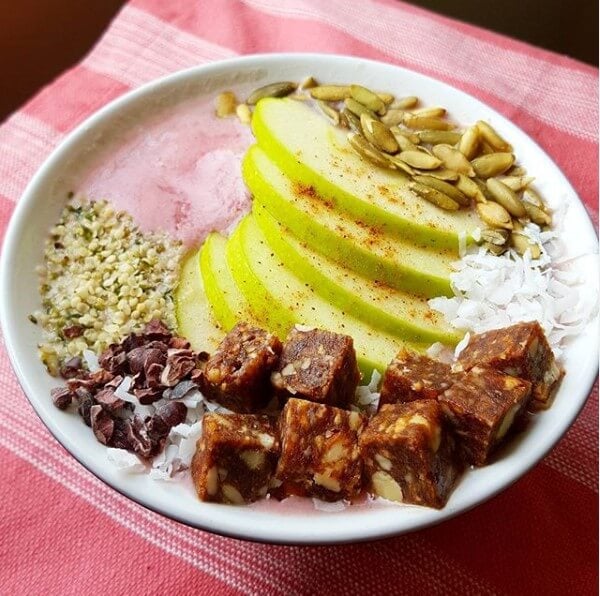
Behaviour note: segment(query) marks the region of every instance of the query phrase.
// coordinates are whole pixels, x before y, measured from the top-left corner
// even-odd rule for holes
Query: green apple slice
[[[446,323],[443,316],[431,310],[425,299],[393,289],[356,274],[312,250],[297,240],[285,227],[280,224],[258,203],[254,203],[253,212],[254,218],[269,245],[279,259],[302,280],[308,283],[319,294],[332,305],[377,329],[411,342],[428,343],[440,342],[454,346],[463,336]]]
[[[361,369],[365,375],[369,375],[375,367],[382,372],[402,345],[407,345],[413,349],[422,351],[424,346],[420,344],[410,344],[370,326],[343,312],[330,304],[299,278],[284,264],[275,255],[252,215],[248,215],[241,223],[228,242],[227,249],[228,260],[235,280],[253,309],[259,312],[267,309],[272,314],[268,328],[283,335],[282,328],[288,329],[295,323],[318,327],[350,335],[353,339]]]
[[[445,211],[431,204],[411,191],[408,178],[402,173],[375,166],[354,152],[347,141],[345,131],[332,125],[311,107],[295,100],[270,98],[259,101],[253,115],[252,128],[258,143],[290,178],[307,186],[339,208],[345,210],[364,223],[382,227],[387,233],[428,246],[450,248],[458,254],[459,236],[464,235],[467,239],[480,222],[472,210]]]
[[[213,232],[206,239],[199,252],[200,272],[207,299],[215,319],[224,330],[229,331],[239,320],[253,321],[249,306],[236,284],[227,265],[226,252],[227,239],[219,233]]]
[[[311,248],[364,276],[397,289],[429,298],[439,296],[454,296],[450,284],[451,264],[457,257],[449,250],[429,250],[400,239],[391,237],[379,230],[356,221],[346,214],[337,211],[326,201],[288,178],[259,146],[255,145],[248,150],[242,165],[244,179],[254,197],[254,202],[260,204],[280,223],[286,226],[291,233]]]
[[[212,352],[223,337],[223,332],[214,322],[211,312],[211,308],[205,290],[203,280],[200,273],[198,252],[194,251],[186,256],[182,264],[177,287],[174,294],[174,301],[178,333],[189,341],[194,350]]]

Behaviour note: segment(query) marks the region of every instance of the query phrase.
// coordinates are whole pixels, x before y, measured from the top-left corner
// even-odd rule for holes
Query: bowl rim
[[[8,297],[11,266],[23,227],[28,215],[29,203],[48,172],[60,164],[63,157],[88,131],[108,120],[122,108],[164,88],[192,79],[208,76],[228,68],[261,67],[267,68],[297,60],[325,60],[330,62],[384,66],[396,69],[398,77],[407,72],[412,77],[432,81],[464,96],[470,101],[480,105],[491,115],[509,123],[528,139],[532,146],[552,164],[563,181],[577,199],[578,205],[586,216],[589,227],[596,236],[592,221],[581,200],[566,177],[549,155],[525,132],[490,106],[467,93],[445,82],[412,70],[384,62],[346,55],[311,53],[263,53],[235,57],[187,68],[150,81],[119,96],[86,118],[64,137],[44,161],[27,185],[16,205],[6,230],[0,257],[0,295]],[[285,530],[255,532],[245,528],[233,531],[216,526],[209,519],[204,523],[188,519],[168,509],[148,502],[102,475],[102,465],[94,466],[87,463],[70,447],[57,422],[44,416],[35,400],[31,397],[32,389],[17,355],[14,339],[18,326],[10,318],[10,300],[2,299],[0,303],[0,320],[10,361],[20,386],[43,424],[72,457],[101,481],[122,495],[150,510],[189,526],[224,536],[239,538],[256,542],[294,545],[341,544],[377,540],[435,525],[465,512],[489,500],[513,484],[539,463],[564,435],[584,407],[598,375],[598,367],[579,382],[585,389],[577,406],[563,422],[551,441],[513,475],[511,479],[462,507],[444,511],[443,517],[429,519],[412,524],[409,528],[399,528],[392,523],[388,529],[365,531],[350,527],[341,535],[312,537],[302,533],[287,537]],[[598,341],[593,346],[597,362]]]

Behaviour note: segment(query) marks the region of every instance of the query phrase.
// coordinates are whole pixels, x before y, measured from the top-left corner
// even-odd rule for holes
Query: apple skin
[[[429,251],[395,239],[384,238],[380,231],[368,229],[345,216],[338,214],[321,197],[307,196],[294,191],[294,183],[284,176],[261,148],[254,145],[247,152],[242,163],[242,175],[256,202],[264,207],[276,220],[289,229],[296,238],[318,252],[363,276],[383,283],[396,289],[428,298],[454,295],[450,284],[451,262],[456,259],[449,252]],[[276,177],[280,178],[282,189],[271,182]],[[410,260],[419,263],[420,270],[409,264]]]
[[[460,233],[464,234],[468,242],[472,242],[471,233],[481,224],[473,210],[462,210],[452,213],[443,211],[417,196],[408,187],[408,178],[398,171],[384,170],[364,161],[349,147],[343,131],[334,127],[309,107],[291,99],[266,98],[258,102],[252,118],[252,129],[258,143],[277,164],[285,174],[295,181],[314,187],[317,193],[334,204],[336,208],[346,211],[362,222],[379,227],[388,234],[431,248],[451,249],[458,257]],[[372,176],[374,180],[371,185],[364,181]]]
[[[402,346],[421,352],[426,348],[425,344],[410,343],[377,330],[334,307],[318,295],[276,258],[251,213],[243,219],[228,241],[227,249],[228,261],[235,279],[250,305],[262,326],[284,338],[294,324],[314,326],[349,335],[353,338],[360,369],[368,379],[374,368],[383,371]]]
[[[326,300],[344,312],[353,316],[374,328],[409,342],[428,343],[440,342],[453,347],[463,336],[445,323],[442,317],[437,315],[430,310],[424,301],[411,295],[378,285],[365,278],[357,276],[333,262],[320,256],[301,244],[262,207],[256,202],[253,207],[254,219],[277,257],[298,277],[307,283]],[[347,281],[350,276],[353,280],[355,289],[362,285],[364,296],[354,291]]]
[[[250,308],[235,282],[229,270],[226,260],[226,249],[227,239],[219,233],[213,232],[206,239],[199,252],[200,274],[205,293],[213,315],[217,322],[225,331],[229,331],[239,320],[251,321]]]
[[[212,352],[221,340],[224,334],[212,317],[211,308],[200,273],[199,252],[194,250],[185,256],[181,266],[178,284],[174,294],[174,302],[177,324],[178,334],[188,340],[195,351],[203,351]]]

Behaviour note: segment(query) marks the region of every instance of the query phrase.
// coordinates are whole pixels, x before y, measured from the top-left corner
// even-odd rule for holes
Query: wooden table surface
[[[0,70],[2,77],[0,87],[0,122],[45,84],[81,59],[94,44],[125,1],[120,0],[20,0],[16,2],[5,0],[0,4]],[[412,3],[470,22],[596,65],[598,64],[598,2],[594,0],[572,0],[568,3],[561,0],[504,0],[496,2],[483,2],[479,0],[413,0]]]

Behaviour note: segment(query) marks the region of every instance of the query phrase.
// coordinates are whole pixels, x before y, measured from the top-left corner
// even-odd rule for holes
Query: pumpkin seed
[[[498,178],[501,182],[514,191],[518,192],[524,189],[536,179],[530,176],[502,176]]]
[[[411,177],[415,175],[416,173],[407,163],[403,161],[396,155],[387,156],[389,160],[397,169]]]
[[[514,176],[523,176],[527,175],[527,172],[525,168],[521,166],[513,166],[507,173],[507,175]]]
[[[492,254],[496,256],[500,256],[506,252],[508,248],[506,244],[502,245],[497,245],[490,242],[484,242],[482,245]]]
[[[362,104],[351,97],[347,97],[344,101],[346,108],[357,116],[360,117],[364,113],[365,113],[374,119],[379,119],[375,113],[371,110]]]
[[[463,194],[479,203],[483,203],[487,202],[487,199],[478,185],[475,181],[468,177],[462,174],[458,174],[458,180],[456,184],[457,187]]]
[[[350,86],[328,85],[318,85],[318,86],[311,88],[309,92],[312,98],[321,100],[334,102],[341,101],[350,96]]]
[[[526,211],[522,203],[514,191],[495,178],[489,178],[486,183],[489,191],[495,201],[501,205],[512,215],[517,218],[526,216]]]
[[[296,90],[298,84],[291,82],[279,82],[266,85],[257,89],[252,92],[246,101],[247,105],[256,105],[261,98],[274,97],[280,98],[289,95]]]
[[[493,201],[494,200],[492,196],[489,191],[485,182],[478,178],[474,178],[472,179],[478,187],[482,195],[485,197],[486,201],[482,201],[484,202],[489,201]]]
[[[508,230],[491,228],[486,228],[481,231],[481,239],[486,242],[492,244],[499,246],[505,245],[509,239],[510,233]]]
[[[458,144],[457,149],[469,160],[473,159],[477,153],[479,145],[479,134],[477,126],[471,126],[464,131]]]
[[[386,114],[382,116],[381,121],[388,126],[395,126],[403,122],[405,113],[407,113],[403,110],[397,109],[389,109]]]
[[[414,144],[410,137],[402,131],[396,127],[392,127],[390,130],[402,151],[418,150],[418,145]]]
[[[442,117],[446,115],[446,109],[442,107],[426,107],[411,111],[413,115],[425,117]]]
[[[362,129],[361,125],[360,120],[356,115],[346,108],[343,108],[340,114],[340,120],[346,127],[351,129],[353,132],[357,133],[362,134]]]
[[[365,113],[363,113],[360,118],[363,133],[367,140],[379,149],[387,153],[394,154],[400,150],[400,147],[394,136],[384,124],[377,120],[371,118]]]
[[[543,200],[537,191],[532,188],[526,188],[523,193],[522,197],[524,202],[534,205],[543,210],[545,210],[545,205]]]
[[[215,112],[218,118],[225,118],[235,114],[236,110],[237,100],[235,94],[231,91],[226,91],[221,93],[216,97],[215,102]]]
[[[459,174],[452,170],[445,168],[439,168],[439,169],[428,171],[428,175],[437,178],[441,180],[456,182],[458,180]]]
[[[350,96],[355,100],[373,112],[382,114],[385,113],[386,105],[376,93],[360,85],[354,84],[350,86]]]
[[[445,210],[455,211],[459,209],[459,204],[455,201],[443,193],[433,188],[421,184],[417,182],[413,182],[408,186],[420,196],[435,205]]]
[[[377,92],[377,96],[381,99],[386,106],[388,106],[392,104],[394,100],[394,95],[384,92]]]
[[[441,160],[447,168],[470,177],[474,176],[475,172],[471,164],[465,156],[461,152],[447,144],[439,144],[434,146],[432,150],[435,156]]]
[[[252,114],[250,109],[247,104],[242,103],[238,105],[236,109],[236,113],[240,121],[244,124],[250,124],[251,122]]]
[[[422,116],[406,113],[404,117],[404,123],[407,127],[415,129],[445,130],[450,130],[454,128],[454,125],[446,121],[439,118],[433,117]]]
[[[499,204],[494,202],[487,202],[485,203],[478,203],[476,208],[480,218],[487,224],[495,228],[502,228],[512,230],[513,226],[512,219],[507,210]]]
[[[358,133],[350,132],[347,136],[349,142],[352,148],[362,157],[371,163],[380,167],[390,168],[391,164],[387,157]]]
[[[520,232],[512,232],[510,239],[510,244],[518,254],[523,255],[529,250],[533,260],[538,259],[541,255],[541,250],[538,244],[531,242],[529,238]]]
[[[414,177],[415,181],[439,191],[448,196],[462,206],[470,206],[470,199],[464,195],[461,191],[447,182],[428,175],[419,175]]]
[[[471,163],[476,174],[481,178],[487,178],[494,177],[505,172],[514,162],[514,155],[511,153],[492,153],[487,155],[483,155],[472,160]]]
[[[484,121],[481,120],[476,123],[476,125],[481,136],[496,152],[512,152],[512,148],[510,144],[501,137],[493,127]]]
[[[310,76],[308,76],[301,82],[299,86],[299,90],[305,90],[310,89],[315,87],[319,84],[318,83],[314,77]]]
[[[321,111],[334,125],[338,125],[340,122],[340,113],[334,108],[327,103],[321,100],[317,100],[317,105]]]
[[[552,217],[541,208],[524,200],[523,205],[526,213],[533,223],[542,226],[550,226],[552,222]]]
[[[417,105],[419,101],[418,97],[414,96],[409,96],[407,97],[401,98],[393,102],[390,107],[394,109],[407,110],[413,108]]]
[[[441,144],[445,144],[454,145],[459,142],[461,137],[460,133],[452,131],[426,130],[418,131],[417,134],[422,142],[429,143],[434,145]]]
[[[407,150],[409,151],[402,151],[398,157],[411,166],[419,169],[430,170],[436,169],[443,164],[441,161],[435,157],[419,151]]]

